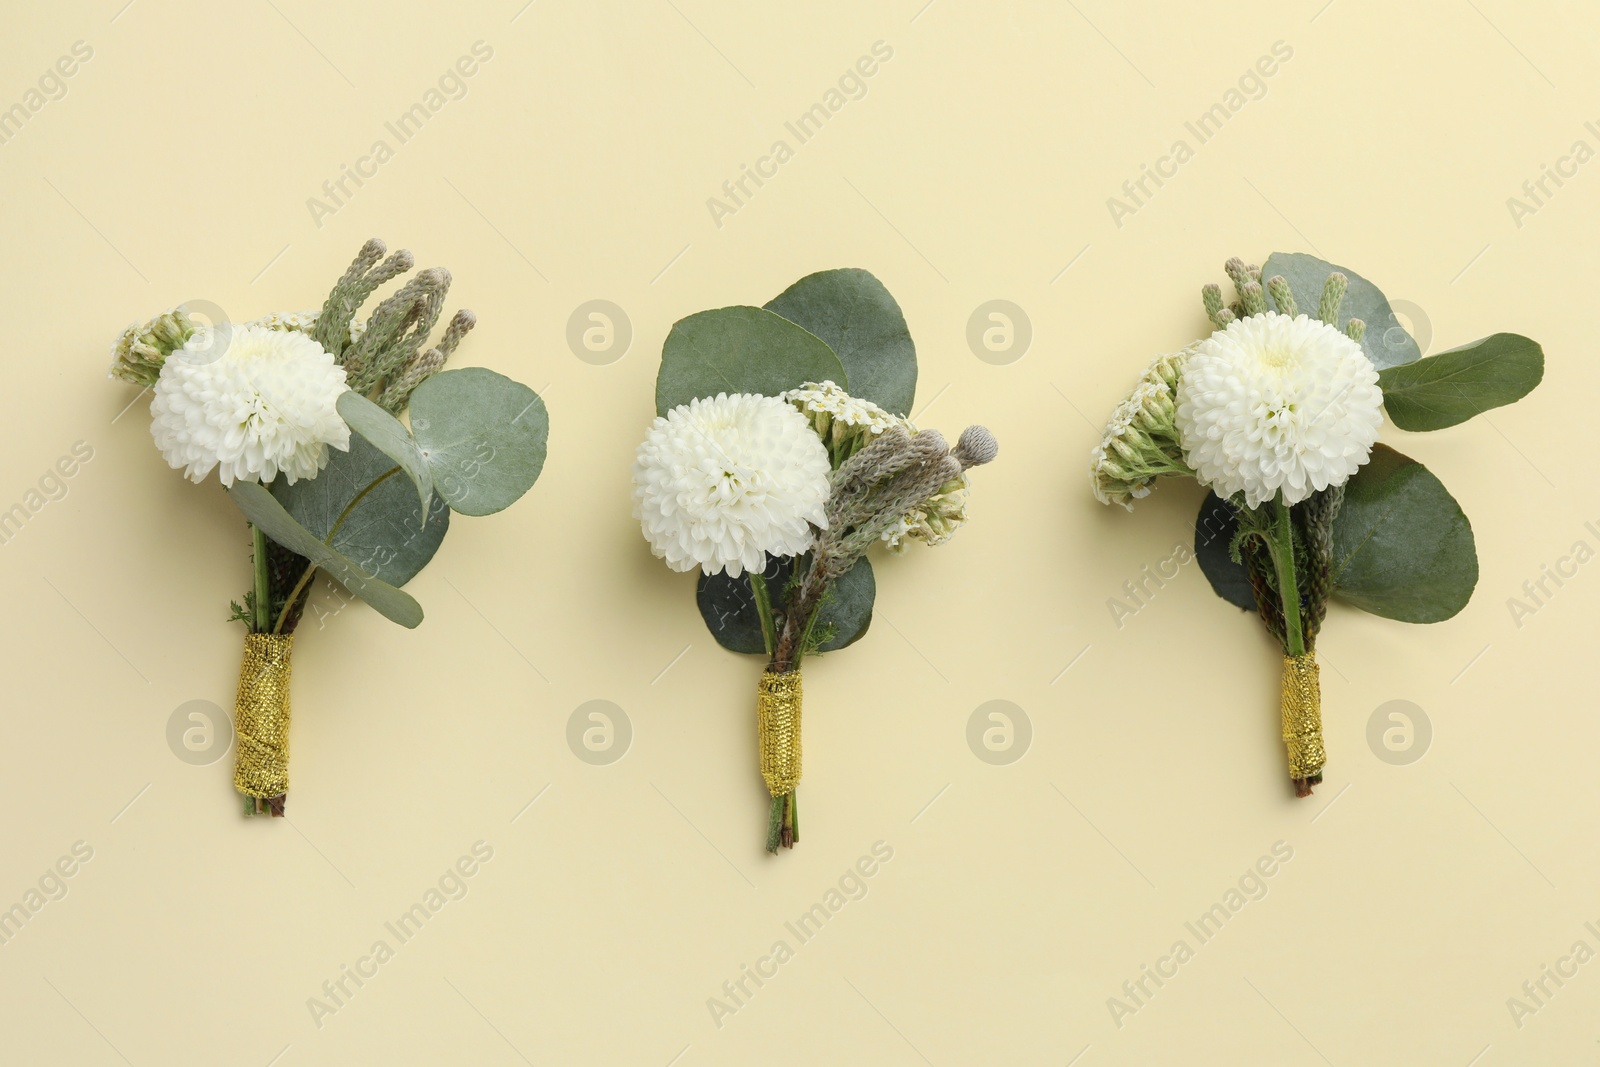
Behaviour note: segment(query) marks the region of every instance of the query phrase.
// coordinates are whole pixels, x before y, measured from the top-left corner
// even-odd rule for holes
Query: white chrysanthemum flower
[[[1292,318],[1271,311],[1237,320],[1199,344],[1186,361],[1179,386],[1176,420],[1188,462],[1199,480],[1225,498],[1241,492],[1252,509],[1282,493],[1285,503],[1294,504],[1325,488],[1342,484],[1366,461],[1380,429],[1382,396],[1376,371],[1359,344],[1334,327],[1303,315]]]
[[[346,391],[345,372],[322,347],[302,332],[273,330],[259,325],[202,326],[164,361],[151,404],[153,439],[170,465],[198,483],[217,467],[225,487],[237,480],[272,481],[281,471],[290,483],[313,476],[326,465],[328,444],[347,451],[350,431],[336,411],[336,399]]]
[[[826,528],[825,506],[830,490],[828,453],[806,418],[781,398],[749,394],[722,395],[697,399],[655,419],[638,450],[634,470],[634,513],[654,554],[678,572],[700,567],[707,575],[725,570],[731,576],[764,571],[767,554],[796,555],[809,549],[814,536],[812,527]]]

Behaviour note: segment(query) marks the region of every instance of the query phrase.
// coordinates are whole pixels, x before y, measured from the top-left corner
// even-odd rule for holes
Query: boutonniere
[[[254,581],[232,613],[247,631],[236,699],[236,788],[246,797],[246,812],[282,815],[288,786],[289,688],[293,642],[319,572],[391,620],[413,628],[424,618],[420,605],[401,589],[437,552],[454,513],[477,516],[504,510],[534,484],[544,463],[549,420],[540,396],[521,384],[485,368],[442,369],[477,319],[459,309],[431,344],[452,278],[445,269],[423,269],[379,301],[365,320],[357,316],[379,288],[412,270],[413,256],[375,239],[365,244],[319,310],[273,314],[246,323],[198,323],[182,306],[124,331],[113,348],[112,376],[151,391],[152,437],[163,458],[197,484],[215,476],[250,524]]]
[[[917,428],[908,418],[916,383],[916,352],[900,308],[882,284],[867,271],[846,269],[810,274],[763,307],[737,306],[701,312],[676,322],[665,342],[656,387],[657,414],[636,454],[633,511],[654,554],[675,571],[700,570],[696,601],[707,626],[723,648],[767,659],[757,690],[755,723],[761,773],[769,793],[766,850],[794,846],[799,828],[796,787],[801,775],[801,666],[808,656],[844,648],[867,632],[876,591],[868,549],[904,553],[912,542],[940,545],[965,521],[970,469],[995,458],[995,438],[982,426],[967,427],[953,447],[935,430]]]
[[[1259,268],[1234,258],[1225,265],[1237,297],[1228,307],[1218,284],[1203,286],[1202,301],[1215,333],[1149,365],[1130,396],[1115,408],[1091,460],[1091,485],[1098,500],[1130,508],[1162,477],[1191,477],[1210,490],[1196,521],[1195,554],[1218,595],[1242,608],[1255,610],[1283,653],[1281,728],[1296,796],[1309,796],[1325,765],[1316,641],[1332,599],[1386,618],[1427,624],[1451,618],[1467,604],[1479,569],[1471,526],[1456,500],[1424,465],[1379,442],[1385,411],[1392,425],[1407,431],[1440,430],[1527,395],[1543,377],[1543,353],[1538,343],[1504,332],[1425,358],[1376,285],[1310,255],[1275,253]]]

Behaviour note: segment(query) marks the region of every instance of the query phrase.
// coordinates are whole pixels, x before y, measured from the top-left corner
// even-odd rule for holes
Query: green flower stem
[[[254,632],[261,633],[266,632],[271,622],[270,583],[265,535],[259,527],[251,524],[253,552],[254,584]]]
[[[794,669],[798,670],[806,652],[811,649],[812,634],[822,613],[820,600],[817,607],[813,609],[807,621],[801,636],[800,644],[795,655],[795,665]]]
[[[760,619],[765,651],[769,658],[772,653],[776,638],[775,626],[773,620],[769,593],[764,574],[753,571],[747,571],[750,585]]]
[[[781,795],[771,798],[769,806],[769,819],[766,846],[766,851],[774,854],[778,851],[785,805],[785,797]]]
[[[792,848],[799,840],[798,821],[797,790],[771,798],[769,805],[769,817],[766,850],[775,854],[780,847]]]
[[[1164,462],[1155,462],[1152,457],[1146,456],[1139,465],[1131,467],[1121,467],[1127,473],[1129,481],[1148,477],[1171,476],[1193,476],[1194,471],[1179,459],[1164,457]]]
[[[1271,551],[1276,571],[1283,610],[1286,652],[1292,656],[1303,655],[1305,651],[1303,626],[1301,622],[1298,581],[1294,560],[1291,507],[1283,502],[1281,496],[1274,503],[1275,515],[1272,532]]]

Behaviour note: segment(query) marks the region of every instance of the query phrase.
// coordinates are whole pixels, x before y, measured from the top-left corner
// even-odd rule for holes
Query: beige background
[[[1591,5],[1297,0],[1197,12],[1188,4],[902,2],[805,4],[496,2],[469,6],[111,1],[7,6],[0,50],[0,108],[18,103],[78,40],[94,53],[0,150],[0,287],[8,330],[0,507],[19,501],[78,440],[95,455],[0,553],[6,632],[0,907],[17,902],[80,840],[94,855],[0,952],[0,1060],[20,1064],[1082,1064],[1583,1064],[1600,1057],[1600,962],[1586,965],[1519,1027],[1506,1002],[1600,923],[1591,637],[1600,579],[1591,563],[1517,627],[1506,601],[1596,531],[1591,318],[1600,163],[1582,169],[1518,227],[1505,202],[1600,120]],[[241,819],[225,760],[192,767],[168,750],[166,724],[185,701],[230,702],[241,636],[225,609],[249,584],[244,528],[222,493],[185,483],[151,448],[145,402],[104,377],[106,347],[125,324],[184,300],[210,300],[238,318],[317,305],[361,241],[375,234],[455,273],[452,301],[482,318],[459,355],[540,388],[553,411],[551,457],[539,485],[505,515],[461,522],[412,589],[429,618],[409,633],[358,606],[302,633],[295,669],[294,782],[287,821]],[[1373,278],[1439,349],[1510,329],[1546,345],[1547,381],[1528,401],[1441,434],[1384,436],[1438,472],[1472,517],[1483,571],[1472,605],[1447,624],[1416,628],[1335,608],[1322,640],[1330,766],[1313,800],[1289,797],[1275,728],[1276,657],[1257,623],[1217,601],[1192,565],[1119,630],[1106,601],[1186,537],[1197,492],[1169,485],[1132,515],[1094,505],[1083,472],[1102,417],[1149,358],[1202,332],[1197,290],[1233,253],[1258,260],[1274,249],[1311,250]],[[878,622],[860,646],[809,665],[802,846],[768,858],[749,721],[758,663],[718,650],[695,614],[692,581],[652,560],[628,514],[628,462],[647,421],[661,342],[674,319],[711,306],[764,302],[804,273],[845,264],[872,269],[900,300],[919,346],[923,424],[993,426],[1003,457],[977,475],[971,523],[949,546],[881,564]],[[894,58],[736,214],[715,225],[705,203],[881,39]],[[319,1028],[307,1004],[480,839],[494,852],[467,887]],[[706,1002],[756,960],[878,840],[894,859],[720,1029]],[[1114,223],[1105,201],[1160,156],[1278,40],[1294,55],[1136,214]],[[971,712],[992,699],[1015,701],[1032,721],[1032,749],[1007,767],[981,763],[965,741]],[[567,717],[591,698],[617,702],[635,731],[625,759],[592,767],[568,750]],[[1005,366],[979,361],[965,339],[969,315],[991,298],[1015,301],[1032,321],[1032,348]],[[597,367],[568,349],[568,315],[596,297],[625,308],[635,335],[623,359]],[[1368,748],[1367,719],[1389,700],[1414,701],[1434,728],[1423,759],[1395,767]],[[1280,840],[1294,855],[1209,945],[1185,930]],[[480,39],[494,54],[408,144],[384,130]],[[1119,1028],[1106,1002],[1182,937],[1196,956]],[[395,155],[320,227],[306,202],[383,137]]]

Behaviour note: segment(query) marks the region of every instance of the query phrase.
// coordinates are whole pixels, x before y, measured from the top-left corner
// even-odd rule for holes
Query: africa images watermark
[[[62,855],[40,875],[35,884],[24,893],[19,901],[0,913],[0,946],[9,944],[48,904],[64,899],[69,893],[68,880],[74,877],[95,855],[93,847],[80,839],[72,844],[69,853]]]
[[[7,545],[20,533],[24,526],[49,504],[64,499],[69,493],[69,482],[95,455],[93,447],[83,440],[73,443],[69,454],[62,455],[38,479],[36,487],[30,487],[17,502],[0,512],[0,545]]]
[[[1122,630],[1131,618],[1145,609],[1165,586],[1179,577],[1184,567],[1198,558],[1197,552],[1219,538],[1232,535],[1231,505],[1220,503],[1203,510],[1195,528],[1194,548],[1178,541],[1167,556],[1153,564],[1144,565],[1136,578],[1125,581],[1122,587],[1123,596],[1114,596],[1107,599],[1106,606],[1117,629]]]
[[[1181,167],[1195,157],[1198,148],[1217,136],[1230,119],[1240,113],[1249,103],[1263,99],[1268,93],[1267,81],[1294,57],[1294,50],[1286,41],[1278,40],[1224,92],[1219,102],[1212,105],[1193,120],[1184,122],[1185,131],[1195,140],[1193,146],[1185,136],[1175,139],[1168,151],[1150,164],[1141,164],[1139,175],[1124,182],[1121,189],[1123,197],[1112,196],[1105,201],[1113,224],[1120,230],[1127,219],[1148,204],[1167,181],[1176,177]]]
[[[1596,549],[1587,538],[1579,538],[1571,546],[1568,552],[1557,558],[1552,564],[1541,563],[1539,575],[1524,582],[1521,590],[1523,597],[1514,596],[1507,599],[1507,607],[1516,628],[1521,630],[1527,618],[1536,614],[1550,602],[1567,583],[1579,576],[1580,568],[1596,556]],[[1600,544],[1600,527],[1591,521],[1584,524],[1584,530]]]
[[[1506,1006],[1516,1029],[1522,1029],[1528,1017],[1535,1015],[1563,989],[1566,983],[1578,976],[1580,968],[1596,956],[1596,950],[1586,939],[1578,938],[1571,946],[1567,953],[1557,958],[1553,964],[1543,963],[1535,977],[1522,983],[1520,996],[1507,997]],[[1600,943],[1600,927],[1593,920],[1584,923],[1584,929]]]
[[[1537,214],[1570,181],[1577,177],[1581,167],[1596,156],[1597,152],[1586,138],[1578,138],[1571,145],[1566,153],[1556,159],[1554,164],[1541,164],[1539,175],[1522,183],[1519,196],[1507,197],[1506,204],[1514,228],[1522,229],[1527,218]],[[1600,144],[1600,124],[1592,120],[1584,122],[1584,131]]]
[[[868,94],[868,82],[895,54],[892,46],[880,39],[871,45],[870,53],[861,56],[839,76],[835,85],[827,89],[820,99],[793,120],[784,122],[785,131],[795,140],[793,144],[786,138],[776,139],[766,153],[751,163],[741,164],[737,174],[723,183],[719,195],[710,196],[705,202],[712,221],[718,230],[724,226],[724,218],[738,213],[768,181],[776,177],[781,167],[795,157],[797,148],[804,145],[821,132],[825,125],[851,101],[863,99]]]
[[[68,54],[61,56],[37,78],[35,86],[27,89],[16,103],[0,111],[0,145],[9,144],[32,118],[49,104],[64,99],[69,91],[67,80],[73,77],[83,65],[88,63],[94,56],[94,49],[82,39],[71,44]]]
[[[464,99],[469,93],[468,81],[494,56],[494,49],[481,39],[470,45],[470,54],[463,54],[422,94],[421,98],[392,121],[384,123],[385,130],[394,143],[384,136],[374,140],[367,153],[357,158],[354,164],[341,164],[337,175],[322,184],[323,199],[313,195],[305,201],[313,223],[321,230],[325,219],[337,214],[368,181],[376,177],[381,167],[395,157],[397,147],[405,144],[418,134],[426,123],[453,101]]]
[[[1117,1028],[1121,1030],[1127,1019],[1145,1008],[1165,984],[1179,976],[1181,967],[1194,959],[1198,948],[1212,941],[1230,920],[1244,910],[1248,904],[1265,899],[1269,891],[1269,882],[1294,856],[1294,848],[1280,839],[1230,886],[1218,901],[1192,921],[1184,922],[1185,929],[1196,941],[1192,946],[1187,938],[1178,938],[1166,953],[1155,960],[1154,964],[1141,964],[1137,977],[1124,981],[1120,996],[1114,995],[1107,999],[1107,1007]]]
[[[383,924],[389,937],[380,937],[373,942],[367,953],[357,958],[353,964],[340,964],[338,974],[322,983],[321,994],[306,998],[306,1006],[317,1029],[325,1026],[325,1019],[341,1011],[367,983],[378,976],[381,968],[395,957],[398,948],[411,940],[451,902],[463,900],[469,893],[469,882],[494,856],[494,848],[487,841],[479,840],[440,875],[434,884],[428,886],[418,900],[396,918]]]
[[[1136,615],[1151,603],[1158,592],[1179,576],[1184,566],[1197,558],[1189,546],[1180,542],[1175,544],[1170,554],[1153,564],[1144,564],[1137,578],[1124,581],[1122,588],[1123,596],[1114,596],[1107,599],[1107,608],[1118,630],[1124,629],[1129,619]]]
[[[722,983],[721,996],[707,997],[706,1005],[715,1027],[720,1030],[728,1018],[738,1013],[765,984],[778,976],[780,968],[794,958],[798,948],[813,940],[828,921],[844,909],[849,902],[863,900],[869,893],[868,883],[894,856],[894,848],[885,841],[879,840],[870,847],[870,854],[861,855],[822,895],[820,900],[793,920],[783,923],[785,931],[794,938],[794,945],[786,938],[779,938],[752,964],[741,964],[737,976]]]

